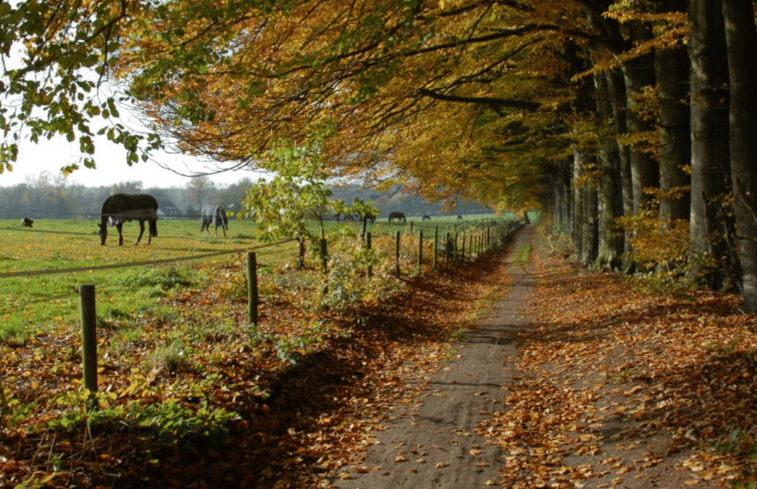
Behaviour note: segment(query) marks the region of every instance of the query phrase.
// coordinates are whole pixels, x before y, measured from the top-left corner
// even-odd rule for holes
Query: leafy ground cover
[[[266,266],[262,272],[260,324],[254,329],[248,326],[243,257],[232,254],[186,267],[158,266],[118,276],[136,302],[149,298],[150,307],[123,306],[125,298],[104,294],[98,300],[99,393],[84,392],[81,385],[81,347],[78,328],[64,315],[47,316],[41,328],[30,318],[23,319],[29,330],[2,338],[0,361],[3,383],[0,389],[0,487],[126,487],[261,486],[321,480],[337,466],[352,440],[361,440],[366,422],[345,422],[350,412],[365,413],[382,405],[360,391],[378,385],[390,392],[400,392],[397,374],[404,358],[425,348],[433,352],[457,322],[436,315],[452,314],[459,305],[438,307],[438,301],[452,295],[457,283],[447,273],[431,273],[422,279],[394,280],[389,261],[376,261],[375,276],[362,291],[364,300],[350,308],[323,306],[323,279],[315,269],[297,273],[289,267]],[[34,247],[4,252],[6,261],[16,266],[28,256],[30,265],[43,263],[42,254],[61,248],[74,258],[79,245],[67,243],[70,237],[54,245],[49,233]],[[134,254],[149,252],[146,247],[105,248],[92,244],[90,252],[111,254],[116,259],[134,260]],[[401,253],[403,271],[414,267],[413,246]],[[153,255],[171,244],[170,237],[148,249]],[[192,238],[177,236],[176,251],[185,250]],[[376,238],[375,247],[391,249],[389,236]],[[4,312],[10,318],[27,305],[21,304]],[[48,301],[48,313],[61,308],[55,301]],[[75,239],[92,239],[87,233],[75,233]]]
[[[740,312],[738,297],[701,291],[684,296],[649,294],[633,280],[612,274],[582,272],[578,266],[548,257],[541,267],[540,287],[533,305],[534,325],[518,334],[520,376],[515,381],[505,409],[480,426],[480,432],[494,439],[506,452],[501,473],[505,487],[718,487],[722,484],[737,487],[755,487],[757,481],[757,319]]]
[[[371,442],[390,408],[416,402],[423,394],[423,384],[406,382],[445,366],[457,337],[508,284],[503,271],[484,256],[474,263],[393,281],[383,297],[374,297],[355,308],[312,308],[319,283],[305,274],[271,270],[255,334],[245,325],[246,305],[239,294],[240,259],[207,265],[214,273],[202,273],[203,287],[178,288],[161,297],[163,313],[114,318],[104,323],[97,337],[101,348],[99,411],[86,411],[92,400],[81,388],[78,334],[69,328],[47,328],[22,343],[4,342],[0,358],[3,380],[0,402],[0,487],[329,487]],[[614,275],[580,273],[574,265],[552,260],[543,263],[534,325],[518,334],[521,364],[505,409],[494,413],[478,429],[502,449],[502,487],[641,487],[656,469],[668,478],[675,471],[681,483],[709,487],[722,481],[748,484],[755,472],[755,318],[740,314],[735,297],[702,293],[683,299],[644,294]],[[529,250],[522,248],[515,263],[523,267]]]

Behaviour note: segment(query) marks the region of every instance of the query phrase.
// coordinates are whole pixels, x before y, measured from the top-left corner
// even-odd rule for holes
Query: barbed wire
[[[61,268],[37,270],[0,273],[0,279],[5,278],[27,277],[73,273],[135,267],[149,265],[163,264],[207,258],[229,254],[234,254],[244,252],[249,252],[272,247],[297,241],[294,239],[289,239],[263,245],[259,245],[251,248],[239,248],[231,250],[224,250],[188,256],[150,260],[137,261],[117,264],[99,265],[65,268]],[[268,254],[278,253],[273,251]]]

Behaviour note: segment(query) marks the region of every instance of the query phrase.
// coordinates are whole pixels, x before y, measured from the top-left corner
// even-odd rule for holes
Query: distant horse
[[[217,230],[220,225],[222,229],[225,238],[228,227],[228,220],[224,208],[220,206],[206,206],[202,209],[201,222],[201,233],[204,229],[207,235],[209,235],[209,227],[211,223],[215,225],[215,234],[217,237]]]
[[[34,220],[31,219],[27,217],[25,217],[20,222],[23,226],[31,228],[33,227]]]
[[[148,221],[150,230],[147,244],[151,244],[152,237],[157,237],[157,214],[158,204],[155,198],[146,194],[131,195],[125,194],[114,194],[107,198],[102,207],[99,229],[101,240],[101,245],[105,245],[107,236],[107,225],[116,226],[119,234],[119,245],[123,245],[122,227],[124,222],[138,220],[140,227],[140,232],[136,240],[135,245],[139,244],[144,232],[144,221]]]
[[[388,218],[388,222],[390,223],[394,220],[398,220],[396,221],[402,220],[403,223],[406,223],[406,218],[403,212],[394,211],[389,214]]]
[[[459,220],[463,220],[463,217],[461,215],[457,215],[457,219]]]
[[[430,220],[431,220],[431,219],[430,215],[426,214],[427,215],[423,215],[422,218],[423,221]]]

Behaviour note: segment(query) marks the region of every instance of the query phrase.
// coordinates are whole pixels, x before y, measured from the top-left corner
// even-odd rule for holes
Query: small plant
[[[148,364],[153,371],[159,372],[174,373],[190,366],[191,362],[189,353],[183,345],[177,342],[175,342],[169,345],[161,346],[155,349],[148,359]]]
[[[137,401],[124,405],[113,405],[117,398],[116,393],[95,393],[94,397],[89,391],[82,390],[67,393],[54,402],[70,409],[58,419],[47,422],[47,428],[53,430],[72,430],[87,426],[91,429],[118,431],[125,429],[134,430],[142,430],[151,435],[153,441],[165,446],[182,445],[188,443],[224,443],[229,433],[228,423],[238,418],[237,413],[220,408],[213,409],[206,401],[198,408],[184,406],[178,400],[170,399],[163,403],[147,404]],[[97,410],[87,410],[93,396],[101,407]]]
[[[123,286],[130,288],[139,288],[148,289],[148,296],[156,296],[165,295],[164,292],[172,289],[191,286],[196,282],[195,278],[190,274],[184,271],[181,271],[174,267],[167,268],[142,268],[138,269],[137,273],[124,275],[120,281]]]
[[[614,382],[617,384],[625,384],[628,380],[628,379],[632,377],[633,373],[633,369],[629,368],[627,368],[622,371],[614,377]]]
[[[14,397],[12,389],[0,385],[0,428],[13,427],[28,418],[33,413],[33,407],[27,404],[22,404],[20,400]]]
[[[23,345],[27,333],[26,329],[22,323],[12,322],[1,324],[0,327],[0,340],[4,341],[10,346],[18,346]]]

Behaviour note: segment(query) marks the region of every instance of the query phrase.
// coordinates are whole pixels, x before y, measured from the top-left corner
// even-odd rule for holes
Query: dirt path
[[[535,286],[534,266],[524,263],[513,263],[513,251],[506,257],[509,282],[505,295],[497,301],[475,329],[467,332],[457,345],[454,357],[447,366],[430,379],[414,380],[426,386],[426,396],[415,405],[398,409],[384,430],[376,433],[377,443],[369,448],[366,461],[357,466],[344,468],[351,478],[334,482],[335,487],[371,489],[471,488],[498,485],[501,453],[498,447],[473,431],[479,423],[495,412],[505,410],[504,403],[513,374],[512,367],[517,354],[513,341],[513,331],[528,324],[528,317],[524,316],[528,298]],[[518,233],[510,249],[517,251],[532,240],[532,228]]]

